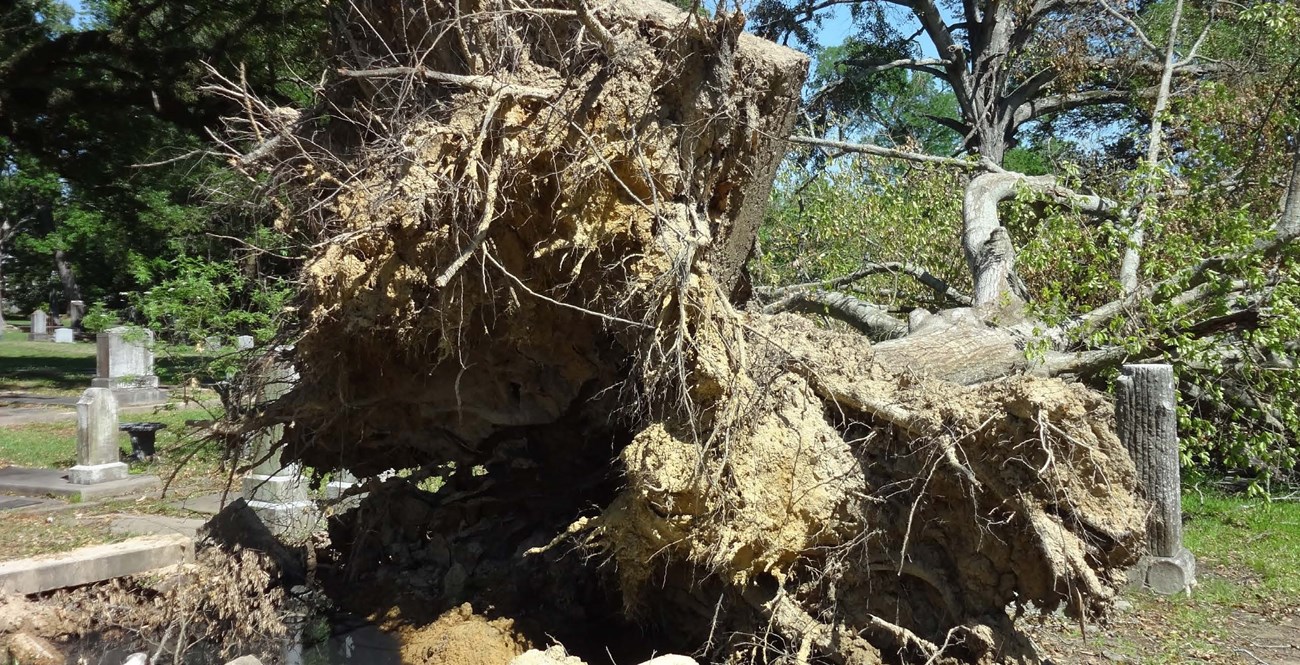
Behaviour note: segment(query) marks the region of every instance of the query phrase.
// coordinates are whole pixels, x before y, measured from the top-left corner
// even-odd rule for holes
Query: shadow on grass
[[[196,354],[161,353],[155,356],[155,370],[159,378],[160,383],[164,385],[179,385],[186,382],[192,378],[196,378],[204,384],[216,380],[209,366],[211,358]]]
[[[0,391],[19,391],[42,390],[75,391],[88,387],[97,370],[95,356],[79,357],[39,356],[8,356],[0,355]]]
[[[0,392],[76,394],[88,387],[96,374],[95,344],[56,344],[49,342],[28,342],[25,333],[11,333],[0,335]],[[162,385],[175,386],[187,383],[193,378],[204,384],[222,379],[232,361],[228,356],[200,354],[189,347],[159,344],[154,348],[155,370]]]

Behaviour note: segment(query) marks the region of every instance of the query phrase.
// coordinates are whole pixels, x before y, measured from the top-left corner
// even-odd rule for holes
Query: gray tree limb
[[[1136,90],[1124,90],[1110,89],[1094,90],[1051,96],[1029,101],[1018,108],[1013,115],[1017,126],[1026,122],[1048,115],[1067,111],[1088,106],[1128,102],[1135,98],[1154,97],[1157,91],[1155,87]]]
[[[847,59],[844,64],[856,67],[867,73],[876,73],[898,68],[908,69],[928,73],[942,79],[946,78],[946,73],[941,67],[949,65],[952,61],[936,58],[926,58],[910,59],[899,59],[887,62],[858,59]]]
[[[1153,178],[1158,164],[1163,140],[1163,119],[1169,103],[1171,84],[1177,62],[1175,52],[1179,27],[1185,0],[1177,0],[1170,25],[1160,82],[1157,90],[1151,123],[1148,133],[1148,143],[1144,165],[1147,169],[1146,178]],[[1119,278],[1122,293],[1131,292],[1137,287],[1141,256],[1146,230],[1155,212],[1152,186],[1148,183],[1142,187],[1136,215],[1127,235],[1127,243],[1120,267]],[[1189,59],[1195,55],[1194,49]]]
[[[908,324],[892,316],[883,308],[841,292],[806,288],[790,290],[775,301],[763,307],[764,313],[772,314],[788,311],[816,314],[824,314],[848,324],[874,340],[897,339],[908,334]]]
[[[1289,183],[1283,206],[1283,211],[1275,226],[1276,236],[1286,238],[1294,238],[1300,234],[1300,149],[1297,150],[1293,158],[1293,164]]]
[[[990,167],[979,160],[945,157],[899,150],[872,145],[835,141],[806,136],[791,136],[788,140],[792,143],[828,148],[920,163],[936,164],[970,170]]]
[[[864,262],[860,268],[852,273],[832,279],[772,288],[759,288],[754,291],[763,299],[770,302],[779,299],[783,294],[802,289],[839,289],[854,283],[869,276],[880,274],[903,274],[911,277],[932,290],[938,295],[948,299],[961,306],[970,306],[971,297],[955,289],[926,269],[915,265],[899,262]]]

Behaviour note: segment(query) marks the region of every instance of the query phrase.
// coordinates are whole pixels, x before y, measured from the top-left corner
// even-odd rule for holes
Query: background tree
[[[185,258],[238,263],[250,235],[270,226],[268,207],[245,200],[248,182],[228,176],[223,163],[208,156],[209,130],[216,128],[220,116],[233,110],[228,101],[199,92],[210,67],[230,73],[268,98],[286,102],[308,96],[311,85],[299,75],[317,76],[323,67],[321,48],[329,39],[322,3],[290,0],[178,3],[143,0],[99,0],[83,3],[89,14],[74,21],[68,5],[52,0],[21,0],[0,11],[5,38],[0,46],[0,131],[8,157],[9,176],[22,180],[46,174],[60,183],[41,204],[47,213],[12,240],[11,281],[23,306],[30,306],[52,269],[57,276],[63,299],[107,300],[117,308],[127,303],[121,293],[141,293],[182,271]],[[224,203],[206,208],[214,190]]]
[[[758,290],[770,309],[794,307],[839,317],[877,337],[901,337],[926,309],[958,306],[966,295],[996,322],[1023,328],[1031,354],[1054,350],[1077,354],[1070,368],[1106,385],[1106,369],[1128,358],[1174,361],[1180,369],[1188,460],[1268,474],[1290,472],[1296,459],[1294,414],[1268,395],[1300,390],[1284,348],[1291,331],[1291,285],[1279,208],[1295,149],[1293,8],[1153,3],[1137,8],[1102,2],[1086,3],[762,3],[757,13],[759,30],[775,39],[804,44],[823,58],[808,99],[810,135],[794,140],[821,153],[779,188],[762,245],[767,287]],[[917,77],[931,78],[953,96],[954,113],[910,113],[957,142],[950,152],[890,129],[888,96],[858,97]],[[874,46],[816,49],[814,27],[838,5],[866,25],[849,42],[874,35]],[[948,168],[950,188],[932,187],[934,168]],[[965,266],[952,266],[954,238],[961,238]],[[1214,276],[1205,273],[1206,258],[1229,256],[1213,263]],[[1271,357],[1269,373],[1249,369]],[[840,159],[833,168],[821,168],[830,155]]]

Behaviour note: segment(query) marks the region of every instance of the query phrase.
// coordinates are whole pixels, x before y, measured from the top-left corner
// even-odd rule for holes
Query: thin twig
[[[629,320],[580,307],[554,299],[533,290],[499,263],[489,252],[484,251],[483,254],[486,260],[493,265],[505,276],[526,292],[533,296],[558,306],[576,311],[586,315],[593,316],[605,320],[619,323],[638,328],[653,329],[653,326],[643,323]]]

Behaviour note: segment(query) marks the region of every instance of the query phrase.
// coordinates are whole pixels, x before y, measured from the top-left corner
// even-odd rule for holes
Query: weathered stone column
[[[1171,595],[1191,588],[1195,582],[1195,558],[1183,545],[1182,536],[1180,456],[1177,429],[1175,379],[1171,365],[1161,364],[1124,365],[1117,383],[1117,432],[1133,459],[1144,496],[1152,505],[1148,526],[1148,554],[1130,574],[1131,581],[1145,586],[1160,594]]]
[[[31,324],[28,336],[29,341],[49,341],[48,315],[43,311],[39,309],[31,313]]]
[[[132,329],[124,327],[117,327],[99,333],[97,337],[97,372],[91,386],[112,389],[119,403],[128,405],[160,403],[167,401],[167,393],[159,388],[158,378],[154,373],[153,332],[146,329]]]
[[[112,391],[106,388],[90,388],[84,391],[77,404],[78,427],[77,432],[77,464],[69,469],[69,481],[74,484],[87,485],[125,479],[128,474],[128,466],[119,460],[117,403]]]
[[[254,435],[249,451],[249,460],[258,463],[243,480],[243,495],[248,504],[272,533],[286,539],[306,538],[314,527],[317,517],[314,503],[310,499],[298,465],[282,463],[280,451],[272,452],[283,436],[284,426],[278,425]],[[274,400],[289,391],[299,376],[287,362],[275,362],[266,373],[262,393],[263,401]]]
[[[69,326],[75,327],[84,316],[86,311],[86,306],[83,300],[71,300],[69,303]]]

